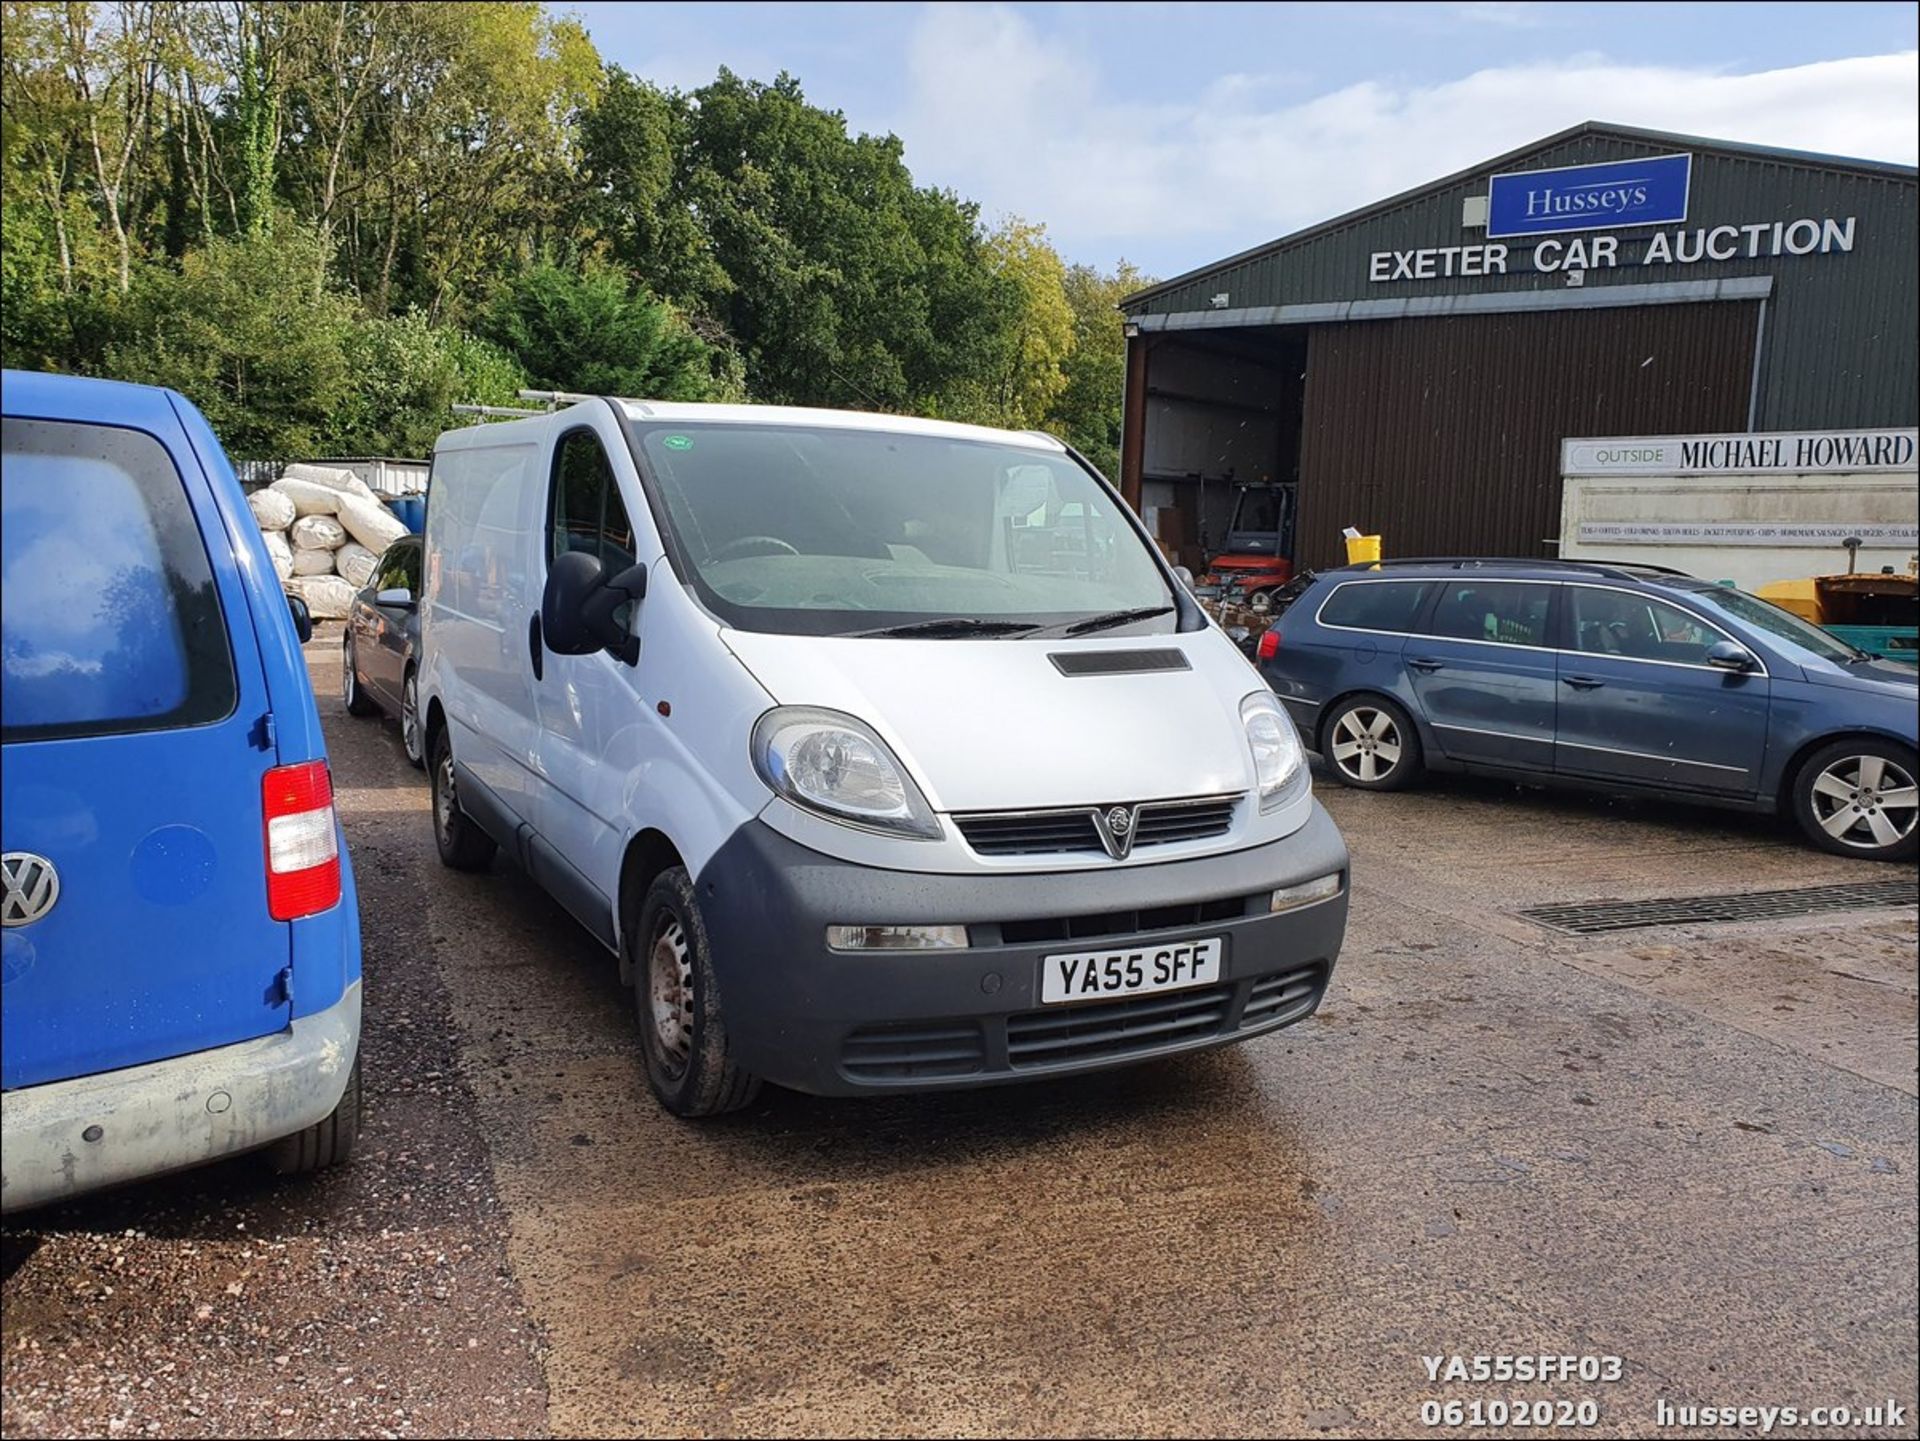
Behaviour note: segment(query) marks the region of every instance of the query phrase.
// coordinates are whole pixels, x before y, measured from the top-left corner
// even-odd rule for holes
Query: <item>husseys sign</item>
[[[1548,170],[1497,174],[1488,182],[1486,243],[1379,251],[1369,255],[1369,280],[1373,283],[1624,268],[1643,270],[1720,261],[1851,252],[1856,236],[1856,217],[1800,217],[1687,227],[1692,156],[1681,154]],[[1662,226],[1645,238],[1569,232],[1596,232]]]

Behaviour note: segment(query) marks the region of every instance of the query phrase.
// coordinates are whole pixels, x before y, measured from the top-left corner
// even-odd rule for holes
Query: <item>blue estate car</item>
[[[1916,671],[1860,652],[1825,631],[1744,592],[1667,570],[1597,562],[1439,558],[1324,571],[1261,641],[1260,670],[1338,781],[1360,789],[1395,790],[1413,784],[1425,770],[1475,771],[1526,780],[1665,796],[1756,811],[1791,813],[1813,844],[1837,854],[1895,861],[1915,856],[1920,797],[1916,790]]]
[[[202,416],[177,393],[115,382],[7,371],[0,383],[4,460],[0,473],[0,844],[4,849],[4,903],[0,910],[0,1208],[8,1212],[259,1147],[281,1171],[308,1171],[345,1158],[359,1121],[360,942],[353,877],[338,828],[320,725],[299,643],[310,622],[290,609],[227,460]]]

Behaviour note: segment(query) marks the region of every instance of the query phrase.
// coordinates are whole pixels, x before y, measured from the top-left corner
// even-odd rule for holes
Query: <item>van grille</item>
[[[1105,850],[1095,823],[1096,807],[995,813],[957,813],[953,820],[972,848],[981,855],[1033,855],[1100,852]],[[1216,796],[1140,804],[1134,824],[1133,848],[1211,838],[1229,833],[1238,796]]]
[[[969,1075],[982,1069],[986,1057],[981,1026],[972,1020],[921,1024],[870,1026],[852,1032],[843,1043],[842,1060],[845,1070],[855,1078],[900,1080]]]
[[[1009,1063],[1016,1069],[1053,1065],[1162,1047],[1218,1033],[1229,1013],[1232,990],[1225,986],[1114,1002],[1031,1011],[1007,1018]]]

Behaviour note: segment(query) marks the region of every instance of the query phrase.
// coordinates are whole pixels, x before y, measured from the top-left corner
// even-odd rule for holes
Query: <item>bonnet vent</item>
[[[1065,652],[1050,654],[1049,659],[1060,673],[1067,676],[1104,675],[1187,670],[1191,668],[1186,655],[1178,648]]]

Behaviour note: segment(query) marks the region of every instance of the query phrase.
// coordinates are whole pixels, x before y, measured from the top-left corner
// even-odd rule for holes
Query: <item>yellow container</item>
[[[1378,562],[1381,558],[1381,537],[1377,535],[1364,535],[1356,537],[1347,538],[1345,542],[1348,564],[1366,564]]]

